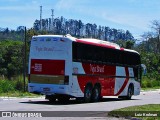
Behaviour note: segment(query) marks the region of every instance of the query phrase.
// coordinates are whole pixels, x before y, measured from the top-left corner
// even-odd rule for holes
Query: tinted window
[[[91,45],[82,43],[74,42],[73,43],[73,50],[72,48],[73,54],[73,61],[78,61],[95,62],[100,63],[100,62],[113,64],[126,65],[136,65],[140,64],[140,56],[136,53],[129,52],[125,51],[121,51],[121,50],[107,48]]]

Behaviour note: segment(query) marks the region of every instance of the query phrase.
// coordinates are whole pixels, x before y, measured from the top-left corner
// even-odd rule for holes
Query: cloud
[[[142,20],[144,19],[138,19],[141,17],[136,15],[130,14],[123,14],[125,13],[121,14],[114,14],[108,13],[110,14],[104,13],[103,12],[102,17],[104,20],[110,21],[114,23],[123,25],[128,26],[134,27],[141,28],[140,26],[141,26],[145,27],[146,25],[145,21]]]
[[[91,1],[85,0],[58,0],[58,1],[55,6],[55,9],[60,10],[68,10],[75,11],[73,10],[78,11],[80,9],[86,8],[89,7],[88,3],[93,3]]]
[[[3,11],[9,10],[18,11],[23,10],[21,11],[25,10],[29,10],[27,11],[34,10],[38,9],[37,4],[38,6],[38,2],[35,0],[30,1],[32,2],[27,2],[16,0],[7,0],[2,4],[0,6],[0,10],[5,10]],[[12,2],[10,4],[6,4],[9,2]]]
[[[75,2],[72,0],[66,0],[68,1],[64,0],[59,0],[55,6],[55,8],[57,8],[59,10],[63,9],[66,10],[73,8]]]

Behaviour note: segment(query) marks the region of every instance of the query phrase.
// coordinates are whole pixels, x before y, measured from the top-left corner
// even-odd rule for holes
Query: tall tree
[[[160,54],[160,46],[159,48],[160,44],[160,21],[159,20],[156,20],[152,21],[152,28],[156,31],[157,35],[157,46],[156,49],[157,47],[157,52],[159,52]]]

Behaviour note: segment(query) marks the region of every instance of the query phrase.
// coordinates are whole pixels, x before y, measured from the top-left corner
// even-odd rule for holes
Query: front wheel
[[[126,98],[128,100],[130,100],[133,95],[133,87],[131,86],[129,86],[128,91]]]
[[[127,96],[118,96],[118,98],[126,100],[130,100],[132,97],[134,93],[134,89],[133,86],[130,85],[127,92]]]

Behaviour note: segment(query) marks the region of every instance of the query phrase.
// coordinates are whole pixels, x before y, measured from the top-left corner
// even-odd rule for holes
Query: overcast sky
[[[7,27],[11,29],[15,29],[19,26],[25,26],[28,28],[32,27],[35,20],[36,19],[40,19],[40,8],[41,4],[43,7],[43,11],[42,18],[50,18],[51,16],[51,9],[54,9],[54,17],[59,17],[63,16],[67,19],[73,19],[82,20],[83,23],[95,23],[98,25],[108,26],[108,27],[112,28],[128,30],[135,36],[133,37],[137,37],[150,30],[151,21],[156,20],[160,20],[160,0],[0,0],[0,27],[5,28]]]

